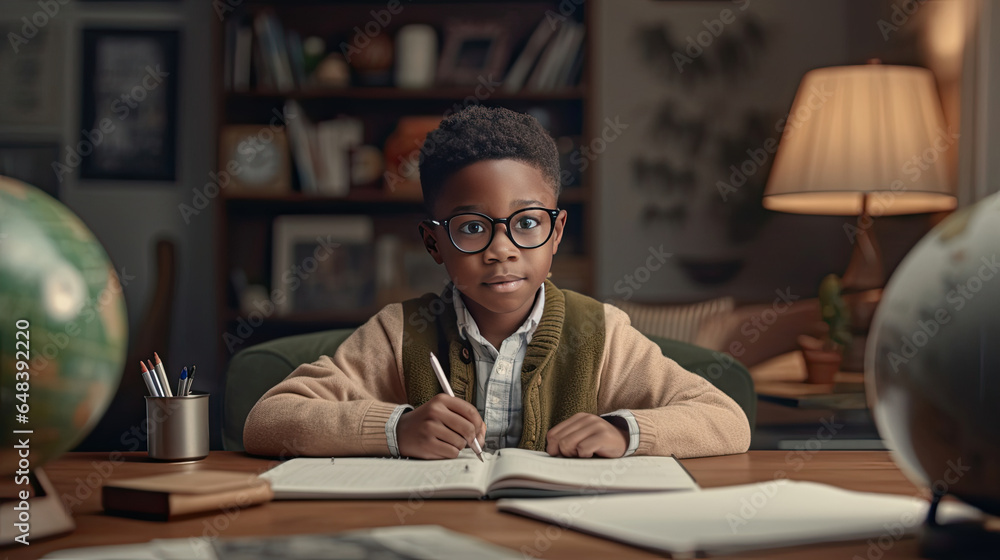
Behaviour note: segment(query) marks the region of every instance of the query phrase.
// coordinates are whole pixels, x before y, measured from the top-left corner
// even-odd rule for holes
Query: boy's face
[[[464,296],[465,303],[478,324],[501,318],[523,320],[531,310],[536,292],[547,276],[561,239],[566,219],[566,211],[561,211],[555,222],[551,236],[545,244],[533,249],[522,249],[514,245],[506,233],[507,224],[496,224],[492,241],[484,251],[473,254],[464,253],[455,247],[443,226],[423,225],[424,244],[437,263],[444,264],[451,279]],[[556,196],[537,168],[514,160],[482,160],[462,169],[446,181],[433,208],[433,219],[443,221],[461,213],[472,212],[484,214],[494,219],[507,218],[513,213],[524,208],[540,207],[550,209],[556,209]]]

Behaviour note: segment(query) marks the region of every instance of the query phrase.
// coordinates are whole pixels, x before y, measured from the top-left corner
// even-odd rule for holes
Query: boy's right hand
[[[478,437],[481,444],[485,443],[486,426],[475,407],[464,400],[442,393],[435,396],[422,405],[400,416],[396,427],[398,448],[401,456],[425,459],[449,459],[457,457],[461,450],[472,444],[473,439]]]

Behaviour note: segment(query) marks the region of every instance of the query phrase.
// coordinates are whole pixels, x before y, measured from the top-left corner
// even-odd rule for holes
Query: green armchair
[[[333,355],[341,343],[352,333],[354,329],[337,329],[277,339],[247,348],[237,353],[230,361],[226,373],[222,434],[224,449],[232,451],[243,451],[243,431],[245,421],[251,409],[265,392],[289,375],[299,364],[312,362],[321,355]],[[690,371],[700,374],[736,401],[744,409],[752,429],[755,422],[756,396],[751,376],[744,366],[727,355],[682,342],[653,336],[648,337],[661,347],[662,352]]]

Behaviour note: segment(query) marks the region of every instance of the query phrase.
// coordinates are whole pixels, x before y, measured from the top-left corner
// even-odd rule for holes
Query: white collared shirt
[[[473,351],[476,370],[476,406],[487,427],[485,451],[493,451],[505,447],[516,447],[520,441],[523,424],[523,409],[520,373],[528,345],[543,315],[545,298],[545,286],[541,284],[531,311],[523,324],[502,342],[499,350],[483,337],[474,319],[466,307],[458,289],[452,284],[449,288],[452,292],[457,321],[458,332],[462,338],[469,341]],[[386,434],[389,448],[392,456],[399,456],[396,434],[396,426],[402,413],[412,409],[412,405],[399,405],[393,412],[386,424]],[[625,456],[633,454],[638,446],[639,438],[638,424],[630,411],[622,409],[601,416],[621,416],[627,423],[630,436]]]

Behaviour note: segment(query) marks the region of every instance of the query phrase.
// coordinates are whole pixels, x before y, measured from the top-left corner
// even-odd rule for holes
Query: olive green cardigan
[[[595,300],[571,291],[563,291],[546,280],[543,314],[527,348],[521,371],[523,426],[519,447],[537,450],[545,450],[545,435],[549,429],[579,412],[596,414],[599,371],[605,340],[604,308]],[[408,324],[404,327],[403,365],[408,403],[417,408],[442,391],[429,362],[428,355],[432,350],[441,360],[455,395],[475,405],[476,371],[469,345],[458,333],[454,304],[450,300],[452,290],[446,289],[441,296],[430,294],[403,303],[404,316],[432,317],[427,326]],[[429,313],[433,309],[441,312]]]

